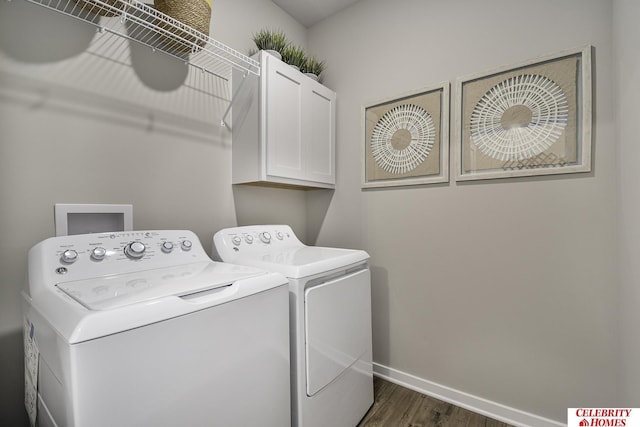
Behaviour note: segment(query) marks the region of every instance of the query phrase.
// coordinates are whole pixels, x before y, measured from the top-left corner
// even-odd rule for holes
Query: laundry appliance
[[[226,228],[214,234],[214,258],[227,262],[245,265],[282,273],[289,279],[292,401],[292,425],[299,427],[345,427],[357,425],[373,403],[370,272],[367,253],[360,250],[308,246],[302,243],[288,225],[263,225]]]
[[[249,267],[211,261],[193,232],[181,230],[134,231],[53,237],[36,244],[28,254],[29,280],[24,294],[26,370],[36,377],[31,392],[27,386],[26,405],[40,426],[77,427],[174,426],[265,426],[280,427],[290,425],[289,338],[287,279],[283,275]]]

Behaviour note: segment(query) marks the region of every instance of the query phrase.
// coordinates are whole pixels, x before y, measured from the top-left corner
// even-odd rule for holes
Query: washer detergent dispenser
[[[135,231],[53,237],[37,244],[29,252],[29,284],[25,294],[26,403],[29,415],[41,426],[98,427],[203,425],[218,426],[290,426],[288,282],[283,275],[245,266],[214,262],[208,257],[195,234],[190,231]]]
[[[266,225],[230,228],[218,231],[214,236],[214,257],[226,262],[256,267],[284,274],[289,279],[291,336],[292,425],[300,427],[343,427],[356,426],[373,403],[370,272],[367,253],[360,250],[320,247],[304,245],[287,225]]]

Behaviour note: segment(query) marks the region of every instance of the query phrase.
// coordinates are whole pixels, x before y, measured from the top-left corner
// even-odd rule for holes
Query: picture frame
[[[361,166],[362,188],[383,188],[449,182],[449,118],[450,82],[443,82],[439,84],[371,103],[362,107],[361,117],[362,139],[362,159]]]
[[[455,180],[460,181],[587,172],[591,172],[592,120],[592,100],[591,45],[577,49],[573,49],[457,79],[456,83],[455,152]]]

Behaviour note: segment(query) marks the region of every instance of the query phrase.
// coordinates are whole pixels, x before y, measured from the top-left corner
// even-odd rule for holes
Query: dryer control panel
[[[349,268],[353,265],[365,262],[370,258],[366,251],[360,250],[314,246],[305,245],[298,239],[290,227],[286,225],[255,225],[223,229],[214,234],[213,241],[213,259],[225,262],[251,266],[281,273],[290,278],[296,278],[307,277],[345,267]]]
[[[30,251],[30,258],[41,258],[34,265],[45,265],[39,272],[30,272],[30,274],[48,275],[51,280],[46,282],[78,280],[166,267],[203,261],[210,261],[198,238],[193,232],[186,230],[164,230],[160,231],[130,231],[64,236],[60,236],[48,239],[34,246]]]
[[[256,225],[254,226],[245,226],[229,228],[218,231],[214,236],[214,258],[222,261],[233,257],[231,255],[239,253],[245,254],[253,254],[262,253],[266,251],[270,252],[280,249],[292,248],[305,246],[297,237],[289,225]]]

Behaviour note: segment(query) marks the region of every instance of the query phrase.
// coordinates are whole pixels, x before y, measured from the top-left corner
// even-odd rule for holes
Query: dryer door
[[[371,309],[370,270],[365,269],[307,289],[305,293],[305,326],[306,340],[305,344],[307,395],[313,396],[361,358],[371,354]]]

